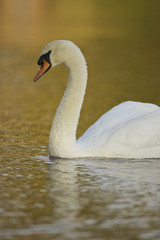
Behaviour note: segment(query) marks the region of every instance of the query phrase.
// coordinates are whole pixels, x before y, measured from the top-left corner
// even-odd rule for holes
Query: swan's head
[[[40,68],[34,79],[35,82],[44,74],[50,69],[57,65],[62,63],[65,62],[67,66],[67,62],[73,61],[72,60],[76,53],[80,52],[79,48],[73,43],[71,41],[65,40],[56,40],[58,41],[54,41],[46,45],[42,51],[38,60],[38,65],[40,65]]]

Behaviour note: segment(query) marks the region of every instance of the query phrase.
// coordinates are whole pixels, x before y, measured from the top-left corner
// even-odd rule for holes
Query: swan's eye
[[[39,60],[38,61],[38,65],[42,65],[43,64],[43,60],[44,60],[50,64],[51,64],[50,57],[51,50],[46,53],[40,56]]]
[[[44,62],[44,61],[43,59],[41,65],[40,63],[41,67],[39,68],[43,68]]]
[[[43,59],[40,57],[37,63],[39,64],[37,65],[42,65],[43,63]]]

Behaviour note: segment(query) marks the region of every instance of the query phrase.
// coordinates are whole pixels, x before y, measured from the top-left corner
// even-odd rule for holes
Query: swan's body
[[[102,158],[106,157],[119,158],[160,158],[160,108],[153,104],[134,102],[125,102],[115,107],[106,113],[96,122],[76,141],[76,133],[79,117],[87,82],[87,69],[85,60],[79,48],[70,41],[60,40],[49,43],[43,50],[38,63],[41,67],[34,80],[36,81],[51,67],[53,67],[61,63],[65,63],[69,70],[69,78],[67,87],[63,98],[58,109],[53,122],[49,138],[49,152],[51,156],[63,158],[98,157]]]

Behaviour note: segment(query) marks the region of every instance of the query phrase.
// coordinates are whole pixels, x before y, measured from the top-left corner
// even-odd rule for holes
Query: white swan
[[[81,108],[85,92],[87,80],[87,69],[85,60],[83,55],[78,47],[70,41],[62,40],[58,40],[48,44],[42,51],[38,63],[41,67],[34,79],[36,81],[46,72],[51,68],[61,63],[65,63],[69,70],[69,79],[65,93],[54,118],[49,138],[49,152],[51,156],[63,158],[97,157],[102,158],[160,158],[160,108],[153,104],[134,102],[125,102],[115,107],[106,113],[97,121],[76,141],[76,132]]]

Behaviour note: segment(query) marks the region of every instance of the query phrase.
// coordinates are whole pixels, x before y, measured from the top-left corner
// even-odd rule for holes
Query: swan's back
[[[112,109],[106,113],[87,130],[77,141],[80,146],[87,151],[92,152],[93,154],[97,153],[102,156],[107,154],[114,157],[126,157],[132,155],[136,157],[136,148],[140,149],[141,148],[151,148],[159,145],[159,156],[160,154],[160,108],[156,105],[147,103],[133,102],[129,101],[120,104]],[[119,154],[116,156],[115,153]],[[138,157],[143,157],[142,155]]]

